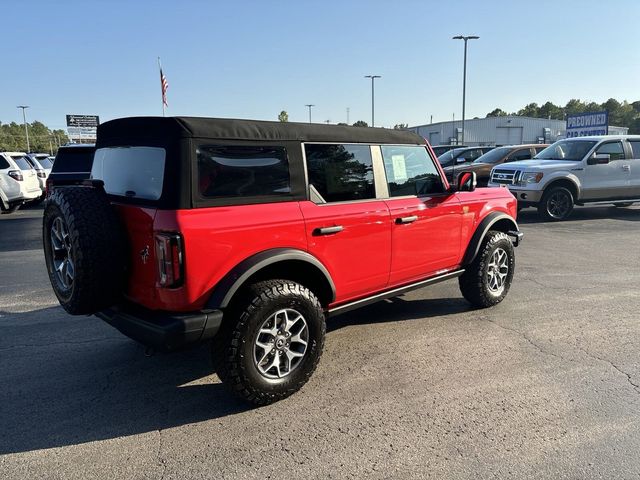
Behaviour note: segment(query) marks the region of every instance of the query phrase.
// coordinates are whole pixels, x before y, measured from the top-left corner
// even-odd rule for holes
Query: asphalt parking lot
[[[517,250],[516,274],[511,292],[503,303],[489,310],[472,310],[460,295],[455,280],[331,319],[322,363],[309,383],[299,393],[277,404],[253,410],[229,395],[212,372],[206,347],[179,354],[146,357],[143,348],[94,317],[70,317],[58,306],[46,276],[40,238],[41,207],[0,217],[0,477],[8,479],[173,478],[639,478],[640,473],[640,206],[624,209],[605,207],[577,208],[569,221],[554,224],[538,223],[533,209],[521,211],[520,222],[526,241]]]

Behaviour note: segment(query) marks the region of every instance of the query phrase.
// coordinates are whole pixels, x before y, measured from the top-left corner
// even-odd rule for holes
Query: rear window
[[[91,171],[91,178],[103,180],[105,191],[109,194],[149,200],[158,200],[162,193],[165,164],[165,149],[156,147],[146,147],[136,146],[134,147],[109,147],[96,150]]]
[[[53,165],[53,162],[48,158],[39,158],[38,160],[44,169],[51,169]]]
[[[202,145],[197,148],[198,176],[198,190],[201,196],[207,198],[247,197],[266,196],[280,196],[287,195],[291,192],[288,160],[286,148],[277,146]]]
[[[29,162],[25,157],[19,156],[13,156],[12,159],[21,170],[31,170],[32,168],[31,164]]]
[[[91,171],[95,151],[93,148],[75,147],[59,150],[53,165],[52,171],[58,173],[86,173]]]

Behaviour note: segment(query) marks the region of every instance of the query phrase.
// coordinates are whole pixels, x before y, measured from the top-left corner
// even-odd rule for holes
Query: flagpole
[[[162,83],[162,70],[160,58],[158,55],[158,63],[161,81],[161,93],[163,88]],[[164,116],[165,118],[165,105],[162,93],[161,95],[162,111],[163,118]]]

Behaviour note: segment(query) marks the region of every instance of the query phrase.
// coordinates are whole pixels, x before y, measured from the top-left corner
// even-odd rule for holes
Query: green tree
[[[57,152],[58,145],[62,145],[70,141],[63,130],[56,130],[52,131],[41,122],[35,121],[27,125],[29,136],[30,151],[35,152]],[[13,122],[9,124],[4,124],[0,123],[0,150],[9,151],[27,151],[27,146],[24,125]]]
[[[539,117],[539,107],[537,103],[531,103],[527,105],[522,109],[517,112],[517,115],[524,116],[535,117]]]
[[[506,116],[509,114],[508,113],[500,108],[497,108],[487,114],[486,117],[495,117]]]
[[[368,127],[368,124],[364,121],[360,120],[353,123],[353,126],[360,127]]]
[[[278,116],[278,120],[281,122],[288,122],[289,120],[288,113],[284,110],[280,112],[280,113]]]

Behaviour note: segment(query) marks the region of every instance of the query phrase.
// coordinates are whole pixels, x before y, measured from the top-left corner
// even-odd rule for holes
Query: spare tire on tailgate
[[[76,315],[95,313],[113,305],[120,300],[125,287],[127,258],[126,253],[126,236],[115,210],[111,205],[105,192],[100,185],[92,186],[56,187],[47,199],[43,221],[43,239],[45,258],[50,280],[59,302],[68,313]]]

